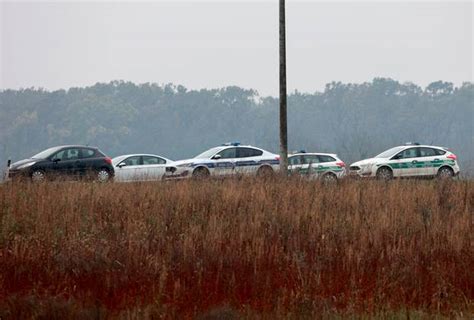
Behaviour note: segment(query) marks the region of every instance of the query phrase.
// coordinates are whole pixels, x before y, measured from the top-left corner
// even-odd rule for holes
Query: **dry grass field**
[[[132,184],[60,183],[0,185],[0,319],[20,318],[33,319],[140,319],[185,318],[217,319],[330,318],[334,317],[429,318],[433,317],[468,318],[474,315],[474,252],[473,247],[474,181],[396,181],[388,183],[373,181],[346,181],[329,187],[315,182],[296,180],[266,180],[242,179]]]

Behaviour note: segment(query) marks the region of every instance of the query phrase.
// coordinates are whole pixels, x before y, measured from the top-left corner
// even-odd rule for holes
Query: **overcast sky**
[[[192,89],[221,87],[231,85],[257,89],[261,95],[278,95],[278,1],[165,1],[124,3],[55,1],[11,2],[1,1],[0,9],[0,88],[41,87],[48,89],[68,88],[121,79],[138,83],[148,82],[181,84]],[[288,86],[290,91],[314,92],[323,90],[326,83],[333,81],[358,82],[370,81],[375,77],[390,77],[402,82],[410,81],[423,86],[435,80],[451,81],[458,85],[465,81],[473,81],[473,1],[416,2],[308,1],[288,0],[287,5],[287,24]]]

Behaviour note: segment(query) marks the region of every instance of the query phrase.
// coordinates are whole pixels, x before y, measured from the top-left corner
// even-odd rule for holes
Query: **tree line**
[[[190,90],[180,85],[137,84],[121,81],[115,81],[108,83],[98,83],[90,87],[51,91],[33,88],[0,91],[0,162],[5,163],[8,158],[16,160],[30,156],[50,146],[68,144],[84,144],[97,146],[111,156],[127,153],[143,152],[160,154],[173,159],[192,157],[207,148],[229,141],[236,141],[261,147],[277,153],[279,144],[278,127],[278,99],[273,97],[260,97],[257,91],[233,86],[219,89]],[[372,81],[360,84],[328,83],[323,92],[307,93],[293,92],[288,97],[288,127],[289,149],[336,153],[348,163],[374,155],[390,147],[410,141],[449,147],[458,154],[460,163],[465,171],[474,171],[474,84],[469,81],[458,87],[449,82],[437,81],[423,88],[412,83],[402,83],[388,78],[377,78]]]

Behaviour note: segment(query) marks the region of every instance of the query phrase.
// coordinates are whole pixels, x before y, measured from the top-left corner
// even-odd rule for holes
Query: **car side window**
[[[446,154],[446,151],[438,149],[433,149],[438,156]]]
[[[237,151],[237,157],[240,158],[252,157],[261,156],[263,153],[263,151],[251,148],[238,148]]]
[[[300,165],[302,164],[301,157],[302,156],[291,156],[293,157],[289,157],[289,164],[292,165]]]
[[[414,158],[418,157],[417,148],[408,148],[410,149],[405,149],[405,150],[400,152],[396,157],[398,159],[403,159]]]
[[[222,151],[218,153],[221,157],[221,159],[225,159],[236,158],[236,148],[227,148],[229,149],[222,150]]]
[[[53,162],[54,161],[61,160],[61,161],[64,160],[65,155],[65,151],[67,150],[62,150],[58,152],[51,158]]]
[[[95,155],[95,151],[92,149],[88,149],[84,148],[82,149],[81,150],[81,158],[90,158],[94,156]]]
[[[422,147],[424,148],[420,148],[420,157],[430,157],[435,156],[437,155],[435,149],[429,148]]]
[[[78,148],[71,148],[67,149],[64,149],[55,154],[52,158],[53,162],[55,160],[67,161],[68,160],[75,160],[79,159],[80,151]]]
[[[317,155],[304,155],[303,158],[303,163],[306,164],[312,164],[321,162],[319,160],[319,159]]]
[[[324,155],[320,155],[318,156],[319,158],[321,163],[331,162],[335,162],[336,160],[336,159],[330,156]]]
[[[134,156],[130,157],[121,162],[121,163],[125,163],[128,166],[136,166],[141,164],[140,161],[140,156]]]
[[[165,164],[166,162],[164,159],[156,157],[150,156],[143,156],[143,165],[152,165]]]

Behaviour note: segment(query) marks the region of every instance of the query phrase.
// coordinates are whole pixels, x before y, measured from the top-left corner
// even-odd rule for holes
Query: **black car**
[[[111,158],[108,157],[97,148],[93,147],[77,145],[64,146],[52,147],[37,154],[28,159],[23,160],[13,163],[8,170],[8,179],[27,178],[33,181],[41,181],[58,177],[91,178],[100,182],[105,182],[113,177],[114,171]]]

